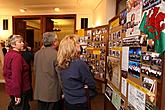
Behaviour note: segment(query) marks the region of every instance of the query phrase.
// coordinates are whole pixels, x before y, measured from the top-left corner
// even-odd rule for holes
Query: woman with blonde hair
[[[23,37],[19,35],[11,35],[8,40],[10,42],[8,43],[10,47],[9,52],[6,53],[4,60],[3,73],[5,80],[5,86],[6,92],[7,92],[11,99],[10,104],[9,102],[8,110],[28,110],[30,109],[29,102],[29,97],[28,99],[29,93],[30,88],[31,90],[29,75],[29,67],[28,65],[23,58],[20,51],[21,51],[24,45],[23,41]]]
[[[88,106],[87,99],[84,87],[84,85],[87,85],[89,89],[95,89],[95,82],[91,73],[86,63],[82,60],[79,57],[80,46],[78,42],[78,38],[77,36],[73,34],[74,35],[69,35],[64,38],[60,43],[58,52],[57,56],[58,66],[60,71],[60,75],[62,80],[64,96],[65,105],[67,109],[68,110],[89,110]]]

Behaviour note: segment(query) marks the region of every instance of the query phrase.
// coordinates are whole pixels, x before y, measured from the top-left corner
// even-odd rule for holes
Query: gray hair
[[[51,43],[57,40],[58,40],[57,35],[53,32],[46,32],[44,33],[43,34],[43,42],[44,46],[48,47],[46,46],[51,46],[53,44]]]
[[[8,39],[8,46],[11,47],[11,45],[15,45],[16,43],[16,41],[21,40],[19,41],[23,41],[23,37],[20,35],[11,35]]]

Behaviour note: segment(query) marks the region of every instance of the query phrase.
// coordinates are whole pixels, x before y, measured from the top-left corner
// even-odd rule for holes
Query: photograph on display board
[[[146,100],[150,102],[155,104],[156,102],[156,88],[157,90],[156,85],[156,81],[155,79],[148,93],[147,94]]]
[[[143,46],[147,46],[147,35],[141,35],[140,38],[140,45]]]
[[[131,76],[138,78],[140,78],[140,63],[138,62],[129,61],[129,65],[128,72]]]
[[[124,25],[126,22],[127,15],[127,11],[125,10],[123,10],[120,14],[120,25]]]
[[[112,32],[111,37],[112,37],[111,40],[116,40],[121,39],[121,31],[117,31],[113,33]]]
[[[108,74],[106,75],[106,79],[110,80],[111,82],[112,78],[112,74],[113,76],[112,70],[113,72],[112,64],[110,60],[110,57],[108,57],[107,60],[107,66],[108,64],[107,68]]]
[[[124,99],[121,98],[121,101],[120,110],[126,110],[125,103]]]
[[[127,71],[125,71],[121,70],[121,75],[123,78],[127,78],[127,73],[128,75]]]
[[[140,62],[141,56],[141,47],[130,47],[129,50],[129,60],[133,61]]]
[[[113,91],[112,87],[110,87],[109,83],[107,86],[106,84],[105,95],[108,99],[110,101],[112,101],[112,97]]]
[[[129,12],[134,9],[136,9],[137,6],[138,8],[139,4],[140,6],[141,0],[127,0],[126,4],[127,10],[127,12]]]
[[[88,39],[92,39],[89,37],[92,36],[92,30],[89,30],[87,31]]]
[[[159,110],[154,103],[152,103],[148,101],[146,101],[145,106],[145,110]]]
[[[158,53],[152,53],[151,61],[151,65],[162,66],[162,56]]]
[[[80,45],[87,45],[87,42],[88,36],[81,36],[80,38],[79,36],[79,41]]]
[[[120,58],[120,50],[116,50],[113,49],[109,50],[109,56],[114,56],[112,57]]]
[[[147,39],[147,51],[152,52],[154,52],[155,51],[154,46],[154,40],[152,39]]]
[[[153,88],[151,88],[153,85],[154,84],[154,80],[151,79],[143,76],[142,79],[142,87],[143,87],[149,90],[149,91]]]
[[[157,5],[162,2],[160,1],[162,0],[143,0],[143,10],[145,10],[155,6],[156,5]]]
[[[143,64],[147,64],[150,65],[151,63],[151,54],[153,53],[146,52],[142,52],[142,62]]]

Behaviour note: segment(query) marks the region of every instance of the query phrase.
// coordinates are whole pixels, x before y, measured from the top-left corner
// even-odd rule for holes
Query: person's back
[[[56,58],[57,56],[57,52],[54,47],[55,40],[52,32],[48,32],[43,35],[44,48],[43,48],[36,52],[35,56],[34,57],[34,72],[36,76],[35,84],[34,99],[37,100],[38,100],[38,104],[39,110],[51,110],[56,108],[58,110],[60,109],[60,105],[59,103],[61,96],[61,89],[58,77],[58,75],[55,68],[56,68],[57,62]]]
[[[87,65],[84,61],[79,58],[80,46],[78,42],[78,36],[74,35],[67,35],[69,36],[65,36],[60,43],[58,52],[57,56],[58,66],[60,74],[63,84],[64,99],[64,103],[67,109],[68,110],[89,110],[90,108],[90,106],[88,106],[88,96],[92,96],[92,98],[95,94],[92,92],[89,91],[91,90],[95,90],[96,88],[94,79]],[[84,87],[87,87],[88,85],[89,93],[88,95]]]
[[[29,70],[30,82],[31,89],[30,93],[31,92],[29,97],[30,97],[31,102],[33,99],[33,94],[32,81],[32,65],[34,57],[34,54],[30,51],[29,51],[27,47],[28,45],[29,44],[25,42],[24,45],[22,52],[22,56],[26,62],[29,66]]]
[[[51,47],[46,47],[38,51],[35,55],[34,61],[34,65],[36,77],[36,81],[35,93],[34,98],[38,100],[38,99],[43,101],[50,102],[58,101],[59,99],[59,95],[61,95],[57,93],[59,93],[58,90],[60,90],[59,85],[57,73],[55,70],[56,62],[56,57],[57,53],[55,49]]]

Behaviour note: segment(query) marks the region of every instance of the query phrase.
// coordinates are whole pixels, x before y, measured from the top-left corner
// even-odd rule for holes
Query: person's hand
[[[87,89],[88,87],[88,85],[83,85],[85,86],[83,87]]]
[[[64,95],[62,95],[62,99],[64,99]]]
[[[15,105],[17,105],[21,102],[21,98],[19,98],[15,97]]]

